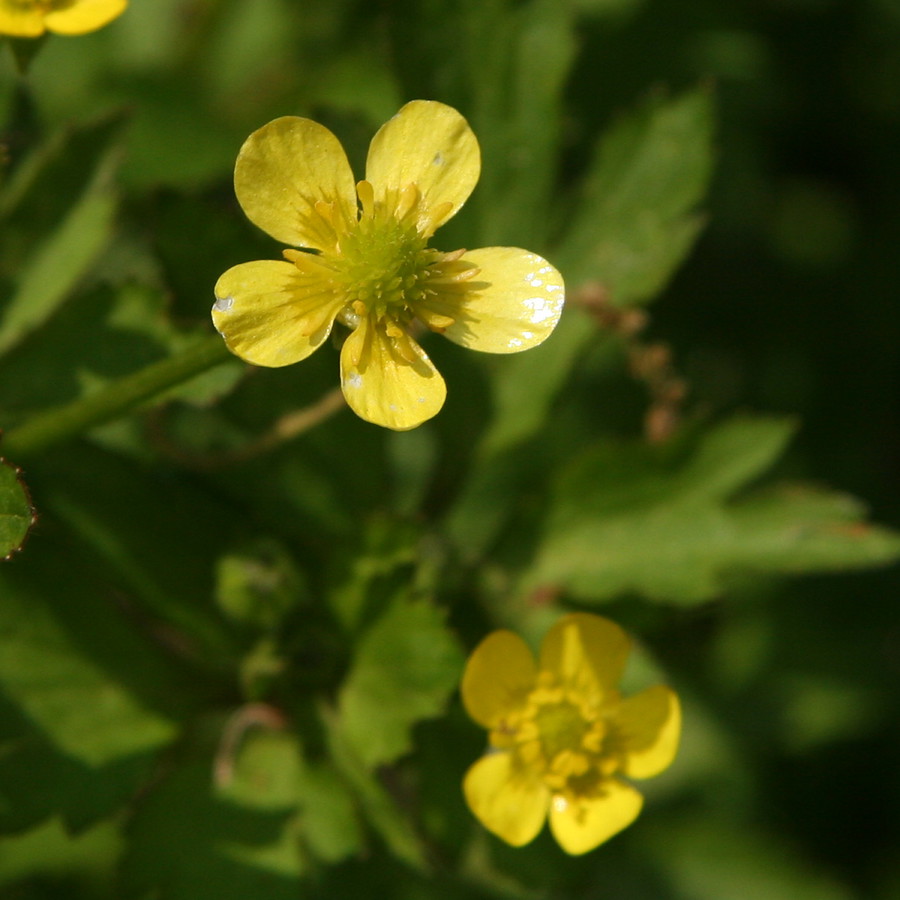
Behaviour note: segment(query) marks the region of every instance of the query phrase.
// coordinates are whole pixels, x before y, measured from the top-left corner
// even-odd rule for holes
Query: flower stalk
[[[234,358],[217,336],[203,338],[182,351],[131,374],[67,405],[47,410],[4,435],[1,446],[4,455],[19,462],[75,437],[93,427],[104,424],[128,413],[142,403],[204,372]]]

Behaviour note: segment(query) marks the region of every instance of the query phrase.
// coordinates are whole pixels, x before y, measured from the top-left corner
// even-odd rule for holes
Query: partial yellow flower
[[[38,37],[48,31],[64,35],[79,35],[96,30],[107,24],[122,13],[127,6],[128,0],[0,0],[0,34],[16,37]]]
[[[515,353],[541,343],[558,323],[564,300],[563,280],[555,268],[540,256],[518,248],[500,247],[445,253],[428,247],[429,237],[464,205],[480,175],[480,151],[473,132],[459,112],[436,101],[408,102],[372,139],[363,180],[356,184],[343,148],[328,129],[309,119],[283,116],[253,133],[240,150],[235,169],[235,193],[248,218],[278,241],[298,248],[283,251],[286,260],[241,263],[225,272],[216,283],[213,321],[232,352],[253,365],[280,367],[306,358],[327,340],[335,320],[351,330],[340,351],[341,386],[348,404],[361,418],[398,431],[415,427],[439,412],[447,391],[443,380],[417,339],[428,328],[465,347],[493,353]]]
[[[577,612],[565,616],[545,635],[537,662],[525,642],[511,631],[499,630],[486,637],[469,658],[462,681],[462,699],[469,715],[489,731],[489,752],[468,769],[463,786],[467,804],[483,825],[512,846],[521,846],[536,838],[549,814],[550,829],[563,850],[573,855],[588,852],[629,825],[639,814],[644,798],[626,779],[654,777],[674,760],[680,736],[681,718],[678,696],[666,686],[654,686],[624,700],[617,689],[631,645],[623,630],[606,618]]]

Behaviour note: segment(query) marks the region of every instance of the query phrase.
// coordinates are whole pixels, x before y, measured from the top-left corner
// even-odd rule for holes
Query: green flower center
[[[555,792],[563,791],[574,795],[595,792],[603,779],[617,770],[622,763],[616,750],[616,735],[606,710],[597,708],[596,703],[578,692],[557,682],[548,672],[540,675],[537,687],[529,694],[526,704],[515,714],[503,720],[492,733],[492,744],[499,749],[510,749],[517,755],[520,763],[534,772]]]
[[[563,751],[580,749],[584,738],[590,729],[590,723],[586,721],[580,709],[571,703],[565,701],[539,706],[534,721],[540,736],[540,740],[545,758],[551,760]]]
[[[347,301],[346,316],[373,315],[377,318],[411,319],[411,309],[424,295],[424,285],[429,277],[429,266],[441,258],[441,253],[426,248],[426,243],[413,224],[390,215],[364,215],[353,228],[340,237],[338,254],[335,260],[338,278]]]

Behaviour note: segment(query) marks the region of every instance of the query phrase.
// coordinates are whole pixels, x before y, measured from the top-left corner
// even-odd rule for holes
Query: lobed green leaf
[[[571,290],[588,281],[598,283],[608,293],[611,304],[621,307],[648,302],[660,292],[694,243],[703,221],[695,210],[705,194],[713,167],[712,137],[713,113],[711,93],[703,86],[671,99],[652,98],[644,107],[620,120],[601,139],[570,225],[552,256],[555,264],[562,271]]]
[[[900,535],[865,523],[861,506],[842,495],[820,489],[792,486],[771,489],[734,500],[730,498],[771,464],[785,444],[791,427],[784,421],[738,419],[719,426],[702,438],[689,456],[676,462],[654,459],[650,451],[623,445],[605,445],[575,464],[560,478],[534,564],[524,580],[529,587],[552,584],[589,603],[632,592],[660,601],[698,604],[722,593],[728,577],[746,573],[791,574],[842,570],[888,563],[900,557]]]
[[[371,769],[393,761],[411,749],[411,727],[419,721],[439,715],[456,685],[462,666],[462,656],[457,641],[444,624],[444,614],[429,602],[422,600],[410,600],[401,592],[384,613],[365,633],[356,648],[353,663],[339,694],[338,709],[342,727],[348,742],[364,765]]]

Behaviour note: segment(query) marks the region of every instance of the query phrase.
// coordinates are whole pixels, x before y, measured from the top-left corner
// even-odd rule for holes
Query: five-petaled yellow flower
[[[540,344],[555,327],[563,307],[564,283],[556,269],[540,256],[518,248],[500,247],[443,253],[426,246],[433,233],[462,207],[481,174],[478,141],[459,112],[436,101],[410,101],[377,132],[369,147],[365,180],[355,184],[347,158],[336,137],[319,123],[300,117],[279,117],[252,134],[240,150],[235,169],[235,193],[248,218],[278,241],[300,248],[284,250],[285,261],[256,261],[237,265],[224,273],[215,286],[214,322],[232,352],[254,365],[278,367],[305,359],[327,339],[335,320],[350,329],[340,354],[342,388],[348,405],[363,419],[397,430],[411,429],[439,412],[447,393],[444,381],[416,339],[426,327],[468,348],[495,353],[517,352]]]
[[[107,24],[122,13],[127,5],[127,0],[0,0],[0,34],[16,37],[39,37],[47,31],[65,35],[79,35],[96,30]]]
[[[616,624],[599,616],[577,613],[564,616],[545,636],[537,663],[524,640],[508,630],[493,631],[470,656],[462,681],[462,697],[469,716],[489,730],[490,751],[469,769],[463,782],[467,804],[486,827],[511,845],[522,846],[536,837],[549,813],[551,831],[562,848],[570,854],[586,853],[630,824],[639,814],[644,798],[624,779],[652,777],[671,765],[680,737],[680,705],[676,694],[665,686],[654,686],[623,700],[617,688],[629,652],[630,640]]]

